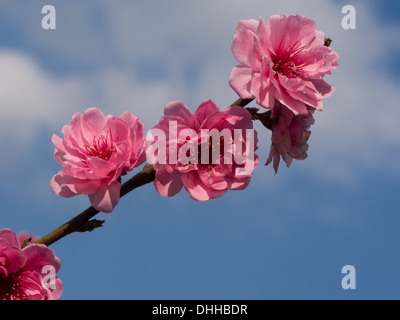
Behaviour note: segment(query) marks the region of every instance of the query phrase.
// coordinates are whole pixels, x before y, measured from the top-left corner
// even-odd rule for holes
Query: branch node
[[[22,244],[21,247],[22,250],[24,248],[31,244],[32,238],[30,237],[26,239],[25,239]]]
[[[328,37],[326,38],[324,38],[324,46],[329,47],[333,40]]]
[[[82,224],[78,231],[80,232],[84,232],[88,231],[90,232],[97,228],[102,227],[105,222],[105,220],[101,220],[93,219],[88,221],[87,221]]]

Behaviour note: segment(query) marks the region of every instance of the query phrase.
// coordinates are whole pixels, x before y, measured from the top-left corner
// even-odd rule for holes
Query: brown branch
[[[270,130],[272,130],[273,126],[273,120],[269,117],[271,116],[271,112],[270,110],[262,113],[258,113],[259,109],[257,108],[250,107],[245,109],[248,110],[252,117],[252,120],[259,120],[263,125],[265,127]]]
[[[37,244],[44,244],[48,246],[68,235],[74,232],[80,232],[91,231],[96,228],[101,227],[104,222],[103,220],[89,220],[100,212],[91,206],[72,219],[35,242]],[[153,181],[155,177],[155,171],[152,165],[147,165],[144,166],[143,170],[122,185],[121,189],[120,198],[136,188]]]
[[[254,100],[255,99],[242,99],[240,98],[234,102],[234,103],[230,105],[233,106],[239,106],[244,107],[248,105],[248,104]]]

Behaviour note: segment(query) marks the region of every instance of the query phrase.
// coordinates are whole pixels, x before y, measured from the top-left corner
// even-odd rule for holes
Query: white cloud
[[[40,68],[34,62],[31,57],[21,52],[1,50],[0,53],[0,68],[2,71],[0,75],[0,105],[3,122],[0,129],[1,135],[1,139],[17,139],[21,143],[30,143],[37,137],[37,133],[43,125],[47,125],[58,118],[66,114],[73,104],[79,101],[82,103],[82,90],[77,82],[73,79],[57,79],[53,77]]]
[[[66,122],[76,112],[82,112],[89,107],[99,107],[106,113],[119,114],[126,110],[130,110],[145,120],[150,126],[150,116],[153,117],[157,112],[161,115],[163,107],[171,96],[171,84],[155,82],[142,84],[124,71],[105,68],[94,74],[87,76],[76,75],[72,77],[60,78],[53,75],[40,68],[30,56],[20,52],[4,50],[0,52],[0,84],[1,112],[4,118],[8,119],[0,129],[3,133],[11,131],[13,136],[24,140],[28,142],[35,138],[37,133],[41,126],[45,125],[55,129]]]

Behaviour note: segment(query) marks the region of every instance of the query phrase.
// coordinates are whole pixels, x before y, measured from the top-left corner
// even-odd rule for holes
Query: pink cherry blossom
[[[75,113],[70,124],[63,127],[62,131],[64,138],[53,135],[52,140],[55,145],[55,158],[64,168],[53,177],[50,184],[51,188],[55,194],[65,197],[70,197],[80,194],[88,195],[93,207],[100,211],[111,213],[119,201],[121,185],[120,176],[125,174],[144,162],[145,158],[144,147],[144,124],[130,112],[124,112],[120,117],[106,116],[97,108],[90,108],[83,114]]]
[[[11,229],[0,229],[0,300],[56,300],[61,296],[63,289],[62,281],[57,277],[46,282],[48,276],[47,267],[53,268],[56,274],[60,268],[60,260],[55,256],[53,251],[46,246],[41,244],[31,244],[22,250],[19,244],[16,235]]]
[[[275,113],[271,117],[273,121],[272,134],[272,142],[269,156],[265,165],[267,165],[273,162],[273,168],[277,174],[281,156],[288,168],[291,165],[292,159],[303,160],[307,158],[307,154],[308,146],[307,142],[310,136],[311,132],[309,129],[314,122],[313,114],[314,110],[310,109],[307,115],[296,115],[288,108],[277,101],[274,107]]]
[[[229,190],[242,190],[249,184],[253,171],[258,162],[258,157],[253,153],[256,149],[257,140],[250,114],[245,109],[236,106],[220,111],[212,100],[203,101],[193,115],[186,105],[178,101],[169,103],[164,110],[164,115],[153,129],[160,129],[166,133],[167,139],[166,148],[167,160],[164,164],[160,161],[153,164],[156,171],[154,184],[160,195],[167,196],[174,196],[184,187],[192,199],[200,201],[207,201],[211,199],[220,197]],[[225,156],[225,150],[229,151],[227,138],[221,134],[218,139],[217,146],[212,144],[211,136],[203,133],[205,132],[212,133],[214,128],[217,133],[225,132],[234,135],[234,129],[238,134],[239,140],[235,141],[235,147],[241,146],[241,155],[246,159],[239,164],[235,161],[228,162],[229,156]],[[190,141],[195,148],[195,153],[180,152]],[[212,156],[216,148],[220,149],[219,158],[213,160]],[[176,123],[175,139],[170,131],[172,123]],[[185,132],[192,133],[189,140],[180,136]],[[179,154],[176,162],[171,157],[171,151]],[[250,132],[254,134],[253,142],[245,136]],[[181,159],[186,156],[197,161],[189,162]],[[253,149],[252,154],[246,152]]]
[[[262,18],[259,22],[255,20],[243,20],[238,23],[232,46],[232,51],[234,56],[240,64],[233,68],[230,79],[230,85],[242,99],[255,99],[260,106],[269,109],[273,109],[276,100],[287,107],[296,115],[307,115],[310,107],[322,111],[322,99],[329,97],[335,89],[323,80],[324,75],[329,74],[338,67],[338,53],[324,45],[324,33],[316,29],[315,22],[308,17],[296,15],[285,16],[273,15],[266,24]]]

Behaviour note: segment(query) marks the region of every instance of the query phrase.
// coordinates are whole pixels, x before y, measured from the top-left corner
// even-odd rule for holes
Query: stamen
[[[310,61],[316,55],[309,55],[307,51],[308,45],[304,45],[300,46],[301,38],[293,44],[288,44],[287,47],[281,46],[276,55],[272,58],[273,66],[273,70],[289,78],[297,78],[302,76],[302,70]]]
[[[92,146],[88,146],[86,145],[84,146],[88,157],[94,156],[103,159],[107,161],[111,158],[112,154],[116,151],[112,135],[111,129],[108,129],[105,136],[103,135],[102,134],[98,140],[95,135],[93,138]]]

